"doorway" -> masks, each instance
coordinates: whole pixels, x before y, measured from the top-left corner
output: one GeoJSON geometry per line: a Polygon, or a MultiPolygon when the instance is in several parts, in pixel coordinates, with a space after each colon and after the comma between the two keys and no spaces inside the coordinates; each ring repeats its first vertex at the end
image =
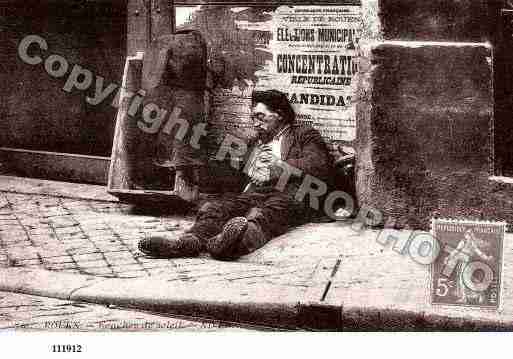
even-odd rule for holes
{"type": "Polygon", "coordinates": [[[0,89],[0,152],[0,162],[6,162],[11,174],[23,176],[86,182],[104,182],[105,174],[86,172],[87,156],[92,156],[95,164],[89,167],[104,171],[111,153],[115,122],[116,108],[112,105],[116,91],[99,104],[92,105],[86,101],[87,96],[94,97],[97,75],[103,78],[103,88],[112,83],[120,85],[126,53],[127,11],[126,1],[118,0],[107,1],[97,0],[82,1],[74,0],[32,0],[16,1],[1,1],[0,8],[0,17],[2,25],[0,48],[0,81],[2,85],[0,89]],[[45,69],[44,64],[30,65],[23,61],[18,54],[18,45],[28,35],[37,35],[48,43],[48,51],[39,51],[43,60],[53,54],[61,56],[70,64],[66,74],[59,78],[51,76],[45,69]],[[64,91],[63,87],[75,64],[93,73],[93,83],[84,91],[64,91]]]}

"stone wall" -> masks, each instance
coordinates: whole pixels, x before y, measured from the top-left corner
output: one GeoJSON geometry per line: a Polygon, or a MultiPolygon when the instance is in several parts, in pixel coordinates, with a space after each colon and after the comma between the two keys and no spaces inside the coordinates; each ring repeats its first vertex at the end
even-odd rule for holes
{"type": "Polygon", "coordinates": [[[5,147],[106,156],[110,156],[116,111],[112,104],[116,91],[101,104],[96,106],[89,105],[85,100],[86,96],[94,95],[95,83],[86,91],[73,90],[70,94],[62,90],[73,65],[77,64],[104,78],[104,88],[111,83],[121,84],[124,63],[126,42],[126,5],[121,2],[104,2],[36,1],[17,1],[11,0],[0,3],[1,42],[0,47],[0,119],[0,147],[5,147]],[[18,56],[18,45],[23,38],[31,33],[42,37],[48,42],[48,50],[40,52],[44,60],[51,54],[59,54],[71,64],[67,74],[61,78],[54,78],[45,71],[43,64],[29,65],[18,56]]]}
{"type": "Polygon", "coordinates": [[[493,116],[494,110],[492,45],[480,41],[488,36],[488,29],[470,32],[471,24],[482,21],[482,12],[477,9],[471,11],[462,19],[450,22],[454,14],[444,10],[456,8],[465,2],[447,1],[437,7],[420,5],[412,10],[413,2],[382,0],[380,4],[380,18],[385,39],[399,37],[399,40],[373,43],[362,48],[358,89],[357,120],[357,192],[360,205],[380,209],[388,222],[395,222],[398,227],[406,226],[428,229],[432,217],[513,221],[512,197],[508,185],[490,180],[493,171],[493,116]],[[424,12],[422,19],[414,28],[415,18],[400,18],[394,26],[389,19],[389,13],[400,8],[402,14],[424,12]],[[437,22],[446,25],[430,28],[425,24],[437,22]],[[457,34],[452,32],[452,27],[460,29],[457,34]],[[474,42],[459,40],[479,40],[474,42]]]}
{"type": "Polygon", "coordinates": [[[379,0],[379,6],[380,20],[384,38],[390,39],[438,41],[487,41],[494,29],[494,23],[490,21],[495,5],[501,1],[491,0],[432,0],[428,1],[406,0],[379,0]]]}

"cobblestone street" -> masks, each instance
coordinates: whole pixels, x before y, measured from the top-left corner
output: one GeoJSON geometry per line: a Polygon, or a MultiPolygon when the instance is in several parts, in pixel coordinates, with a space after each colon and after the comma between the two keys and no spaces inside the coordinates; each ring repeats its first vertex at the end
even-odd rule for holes
{"type": "MultiPolygon", "coordinates": [[[[139,214],[129,205],[115,202],[65,198],[46,195],[0,192],[0,267],[9,268],[23,267],[69,273],[76,273],[108,278],[137,278],[164,276],[170,280],[187,281],[213,281],[238,280],[250,282],[273,273],[268,267],[249,263],[243,265],[217,262],[207,257],[166,260],[147,258],[137,251],[137,242],[147,235],[180,233],[192,224],[193,217],[139,214]]],[[[75,330],[207,330],[227,328],[231,330],[240,330],[238,326],[196,319],[170,317],[91,304],[0,291],[0,329],[75,330]]]]}
{"type": "MultiPolygon", "coordinates": [[[[39,267],[45,269],[113,277],[136,277],[149,276],[177,266],[176,261],[157,261],[144,258],[137,253],[137,242],[148,235],[173,232],[180,233],[191,223],[191,219],[172,217],[160,218],[142,215],[129,215],[130,206],[124,204],[70,199],[24,194],[0,193],[0,262],[2,266],[22,266],[39,267]]],[[[180,264],[187,265],[189,261],[185,260],[180,264]]]]}
{"type": "MultiPolygon", "coordinates": [[[[179,281],[233,281],[252,283],[264,280],[295,285],[302,282],[306,289],[312,274],[312,269],[318,262],[320,257],[336,257],[336,253],[328,256],[329,250],[320,252],[315,248],[316,255],[308,260],[303,258],[309,241],[305,241],[305,248],[299,248],[302,261],[298,262],[295,256],[279,256],[276,250],[257,252],[236,262],[221,262],[213,260],[206,254],[198,258],[156,259],[147,257],[137,250],[139,240],[152,235],[179,235],[193,224],[193,216],[173,215],[161,215],[156,211],[150,215],[128,205],[113,201],[67,198],[38,194],[26,194],[0,191],[0,266],[37,268],[68,273],[77,273],[101,277],[128,278],[141,278],[153,276],[162,276],[179,281]]],[[[61,192],[76,185],[63,183],[58,185],[61,192]]],[[[317,240],[309,243],[317,246],[317,240]]],[[[36,180],[25,180],[28,184],[36,180]]],[[[293,246],[287,251],[294,251],[293,246]]]]}
{"type": "MultiPolygon", "coordinates": [[[[477,322],[485,329],[499,325],[509,328],[511,320],[512,285],[508,279],[503,282],[503,309],[497,312],[481,311],[464,307],[437,307],[430,304],[429,295],[430,267],[418,264],[407,254],[398,252],[378,241],[381,230],[361,229],[352,222],[312,223],[299,227],[272,241],[259,250],[234,262],[215,261],[207,255],[196,258],[156,259],[144,256],[136,250],[139,240],[151,235],[179,235],[193,223],[193,216],[168,215],[135,208],[118,202],[106,194],[105,187],[7,177],[3,177],[0,195],[0,328],[22,327],[40,329],[52,322],[80,322],[80,330],[101,330],[100,325],[103,321],[113,324],[134,320],[138,323],[164,321],[174,328],[210,329],[211,324],[204,317],[227,321],[221,326],[229,328],[240,327],[243,323],[267,325],[285,320],[288,324],[277,328],[303,328],[303,318],[336,318],[336,311],[344,309],[345,324],[335,323],[336,327],[351,330],[396,327],[396,321],[403,321],[407,328],[416,328],[418,323],[428,322],[435,328],[447,328],[440,318],[449,321],[452,328],[470,328],[477,322]],[[178,313],[186,317],[164,316],[158,313],[178,313]],[[389,322],[382,321],[382,313],[389,315],[389,322]],[[270,320],[275,315],[283,316],[281,320],[270,320]]],[[[513,249],[512,235],[507,233],[504,245],[504,278],[510,278],[513,249]]]]}

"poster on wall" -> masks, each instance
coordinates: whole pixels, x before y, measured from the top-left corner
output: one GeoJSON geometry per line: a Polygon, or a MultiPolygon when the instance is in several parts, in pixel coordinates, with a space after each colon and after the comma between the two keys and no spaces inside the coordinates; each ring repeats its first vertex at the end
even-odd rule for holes
{"type": "MultiPolygon", "coordinates": [[[[195,113],[205,113],[208,127],[202,144],[208,174],[194,176],[203,178],[199,186],[209,192],[238,191],[243,177],[226,161],[218,161],[217,154],[226,144],[227,134],[248,142],[256,137],[255,124],[251,119],[251,96],[254,90],[276,89],[286,93],[296,112],[298,122],[306,123],[318,130],[330,147],[332,154],[340,167],[352,160],[356,124],[353,97],[355,77],[358,70],[356,55],[363,24],[360,5],[329,5],[321,1],[315,5],[236,5],[225,3],[213,5],[179,6],[175,9],[177,37],[191,36],[201,44],[201,54],[205,53],[204,62],[197,69],[201,69],[201,92],[193,95],[195,106],[189,102],[183,107],[195,113]]],[[[120,188],[130,190],[169,190],[175,182],[170,171],[174,164],[174,154],[169,151],[169,136],[160,136],[157,140],[150,134],[142,133],[134,121],[119,121],[129,127],[118,126],[114,152],[114,164],[109,188],[120,188]]],[[[126,73],[133,79],[124,78],[131,85],[133,93],[137,93],[146,73],[153,73],[142,62],[126,73]]],[[[171,46],[152,41],[156,53],[176,56],[176,61],[191,58],[199,59],[197,55],[190,57],[184,56],[191,44],[181,48],[181,41],[173,42],[180,50],[164,51],[157,46],[171,46]]],[[[175,61],[152,62],[149,50],[141,58],[147,60],[146,64],[166,64],[166,70],[173,74],[175,61]]],[[[184,83],[189,83],[192,72],[188,72],[184,83]]],[[[148,95],[144,101],[150,101],[152,95],[148,95]]],[[[174,91],[163,92],[169,96],[174,91]]],[[[242,156],[233,161],[243,161],[242,156]]],[[[164,128],[172,128],[166,124],[164,128]]]]}
{"type": "Polygon", "coordinates": [[[276,89],[286,92],[297,113],[297,119],[313,126],[321,133],[328,143],[350,145],[355,137],[355,110],[352,102],[354,77],[358,69],[356,60],[357,48],[362,28],[361,7],[356,5],[308,6],[243,7],[225,6],[213,6],[183,7],[177,9],[177,29],[198,29],[205,38],[209,47],[210,64],[213,76],[211,120],[213,140],[222,138],[223,133],[230,132],[241,138],[251,137],[250,108],[250,97],[253,90],[276,89]]]}
{"type": "Polygon", "coordinates": [[[275,88],[287,93],[290,101],[294,105],[300,121],[307,122],[319,130],[325,139],[331,141],[352,141],[355,137],[355,113],[352,105],[353,79],[357,72],[356,49],[360,34],[361,20],[360,8],[356,6],[284,6],[277,9],[274,13],[271,25],[272,39],[269,46],[274,59],[260,74],[257,88],[275,88]]]}

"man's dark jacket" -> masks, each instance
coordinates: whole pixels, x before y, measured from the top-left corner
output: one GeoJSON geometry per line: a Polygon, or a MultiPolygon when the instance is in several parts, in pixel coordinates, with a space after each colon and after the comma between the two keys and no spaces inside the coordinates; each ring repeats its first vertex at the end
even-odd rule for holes
{"type": "MultiPolygon", "coordinates": [[[[306,124],[294,123],[284,135],[281,144],[281,159],[288,165],[301,171],[302,175],[300,177],[292,175],[287,184],[285,191],[294,197],[302,182],[307,174],[316,178],[327,184],[329,192],[332,185],[334,170],[334,161],[325,142],[318,131],[306,124]]],[[[277,166],[271,167],[271,182],[269,186],[255,190],[259,191],[272,190],[282,174],[283,167],[277,166]]],[[[251,149],[248,153],[252,153],[251,149]]]]}

